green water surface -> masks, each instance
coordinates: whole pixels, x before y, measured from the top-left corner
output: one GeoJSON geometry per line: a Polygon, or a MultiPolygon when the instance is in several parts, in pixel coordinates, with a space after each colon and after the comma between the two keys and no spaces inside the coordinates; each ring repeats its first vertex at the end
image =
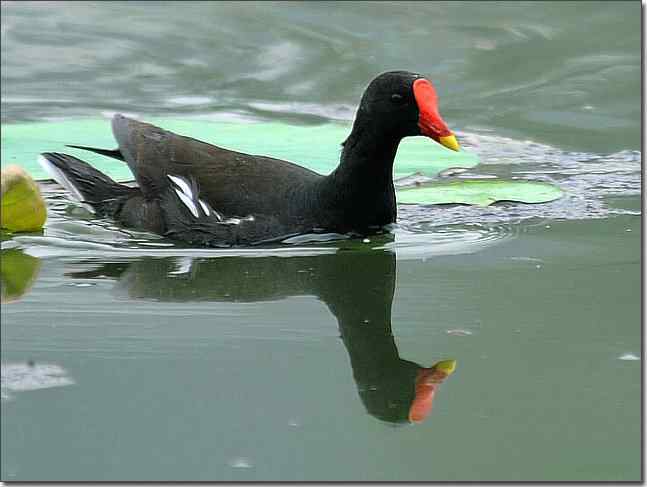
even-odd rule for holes
{"type": "Polygon", "coordinates": [[[528,229],[516,238],[475,254],[399,261],[390,252],[351,250],[309,257],[197,258],[188,274],[168,274],[177,270],[177,258],[112,259],[108,262],[74,258],[43,259],[39,279],[27,297],[2,309],[2,363],[58,364],[74,384],[25,392],[8,392],[15,397],[3,403],[2,478],[86,480],[485,480],[636,480],[640,474],[640,361],[618,360],[623,354],[640,354],[640,314],[639,227],[633,218],[617,218],[602,226],[593,222],[560,223],[528,229]],[[425,366],[448,356],[458,361],[457,371],[439,388],[430,417],[422,424],[396,426],[405,414],[412,377],[408,361],[425,366]]]}

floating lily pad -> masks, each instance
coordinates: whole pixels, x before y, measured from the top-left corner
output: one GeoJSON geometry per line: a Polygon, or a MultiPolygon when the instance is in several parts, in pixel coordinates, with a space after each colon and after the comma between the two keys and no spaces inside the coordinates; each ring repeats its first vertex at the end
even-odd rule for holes
{"type": "MultiPolygon", "coordinates": [[[[188,136],[229,149],[247,153],[266,155],[294,162],[323,174],[328,174],[337,166],[341,152],[341,144],[350,132],[350,124],[334,123],[306,126],[299,126],[277,123],[257,122],[243,123],[145,118],[149,122],[179,134],[188,136]]],[[[24,167],[36,180],[49,177],[37,163],[37,155],[42,152],[64,152],[81,158],[118,181],[133,180],[127,164],[85,151],[65,147],[65,144],[78,144],[112,149],[116,146],[108,119],[90,119],[86,120],[66,120],[51,122],[2,125],[1,138],[1,152],[2,166],[17,164],[24,167]]],[[[454,152],[425,137],[414,137],[403,140],[398,151],[394,168],[396,178],[418,172],[431,177],[450,167],[472,167],[479,163],[477,155],[467,152],[454,152]]]]}
{"type": "Polygon", "coordinates": [[[443,181],[433,182],[426,185],[412,188],[405,188],[397,190],[397,199],[398,203],[419,204],[460,204],[486,206],[499,201],[511,201],[525,203],[545,203],[558,199],[563,195],[563,191],[557,186],[543,182],[512,180],[488,179],[466,179],[455,181],[443,181]]]}
{"type": "Polygon", "coordinates": [[[0,176],[1,182],[0,228],[11,231],[18,232],[39,231],[43,226],[47,217],[45,203],[41,195],[37,184],[24,169],[16,165],[10,165],[3,169],[0,176]]]}

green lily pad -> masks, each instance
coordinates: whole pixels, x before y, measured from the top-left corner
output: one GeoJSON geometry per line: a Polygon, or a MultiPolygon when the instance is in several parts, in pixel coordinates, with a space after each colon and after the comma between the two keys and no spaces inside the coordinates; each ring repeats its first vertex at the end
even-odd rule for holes
{"type": "Polygon", "coordinates": [[[0,228],[14,232],[35,232],[42,228],[47,218],[46,207],[37,183],[20,166],[12,165],[0,171],[1,187],[0,220],[0,228]]]}
{"type": "Polygon", "coordinates": [[[399,189],[397,193],[397,199],[399,203],[418,204],[460,204],[486,206],[499,201],[511,201],[525,203],[545,203],[558,199],[563,195],[563,191],[557,186],[542,182],[514,180],[486,179],[464,179],[466,180],[443,181],[434,182],[423,186],[399,189]]]}
{"type": "MultiPolygon", "coordinates": [[[[309,126],[297,126],[278,123],[257,122],[243,123],[147,118],[147,121],[169,130],[226,148],[246,153],[266,155],[294,162],[323,174],[331,172],[337,165],[341,151],[341,144],[350,133],[350,124],[332,123],[309,126]]],[[[132,180],[133,176],[124,163],[84,151],[65,147],[66,143],[108,148],[116,147],[108,119],[64,120],[53,122],[14,124],[3,124],[1,132],[1,165],[19,164],[38,180],[49,176],[37,165],[37,155],[42,152],[65,152],[85,160],[118,181],[132,180]]],[[[395,164],[395,176],[400,177],[417,172],[432,177],[448,167],[472,167],[478,164],[478,157],[473,153],[452,151],[425,137],[414,137],[403,140],[398,151],[395,164]]]]}

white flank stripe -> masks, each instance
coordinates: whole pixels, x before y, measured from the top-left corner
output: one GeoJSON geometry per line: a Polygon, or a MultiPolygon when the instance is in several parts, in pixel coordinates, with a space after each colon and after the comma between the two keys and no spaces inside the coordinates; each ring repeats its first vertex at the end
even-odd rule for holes
{"type": "Polygon", "coordinates": [[[201,199],[198,201],[207,217],[208,216],[210,215],[210,211],[208,205],[201,199]]]}
{"type": "Polygon", "coordinates": [[[193,195],[189,185],[188,185],[187,181],[180,177],[176,176],[168,175],[168,177],[189,199],[193,200],[193,195]]]}
{"type": "Polygon", "coordinates": [[[191,199],[180,190],[179,189],[175,189],[175,191],[178,196],[182,202],[190,211],[196,218],[199,218],[199,214],[197,208],[191,199]]]}

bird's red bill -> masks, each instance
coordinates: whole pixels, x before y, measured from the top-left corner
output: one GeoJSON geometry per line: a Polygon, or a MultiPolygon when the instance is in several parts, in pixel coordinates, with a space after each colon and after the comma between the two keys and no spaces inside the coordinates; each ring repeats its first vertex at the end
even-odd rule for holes
{"type": "Polygon", "coordinates": [[[423,421],[428,416],[432,409],[433,401],[436,389],[436,385],[426,385],[419,388],[416,386],[416,395],[414,401],[411,406],[409,412],[409,421],[413,423],[418,423],[423,421]]]}
{"type": "Polygon", "coordinates": [[[418,126],[423,134],[437,141],[441,137],[452,136],[451,132],[441,117],[438,110],[438,98],[434,87],[427,79],[419,78],[413,84],[413,90],[419,111],[419,115],[418,126]]]}
{"type": "MultiPolygon", "coordinates": [[[[432,409],[434,396],[439,384],[443,382],[453,370],[454,365],[449,369],[438,366],[448,363],[449,361],[441,362],[429,368],[420,368],[417,374],[415,384],[415,396],[409,410],[409,421],[415,423],[421,422],[428,416],[432,409]]],[[[453,365],[456,362],[451,361],[453,365]]]]}

